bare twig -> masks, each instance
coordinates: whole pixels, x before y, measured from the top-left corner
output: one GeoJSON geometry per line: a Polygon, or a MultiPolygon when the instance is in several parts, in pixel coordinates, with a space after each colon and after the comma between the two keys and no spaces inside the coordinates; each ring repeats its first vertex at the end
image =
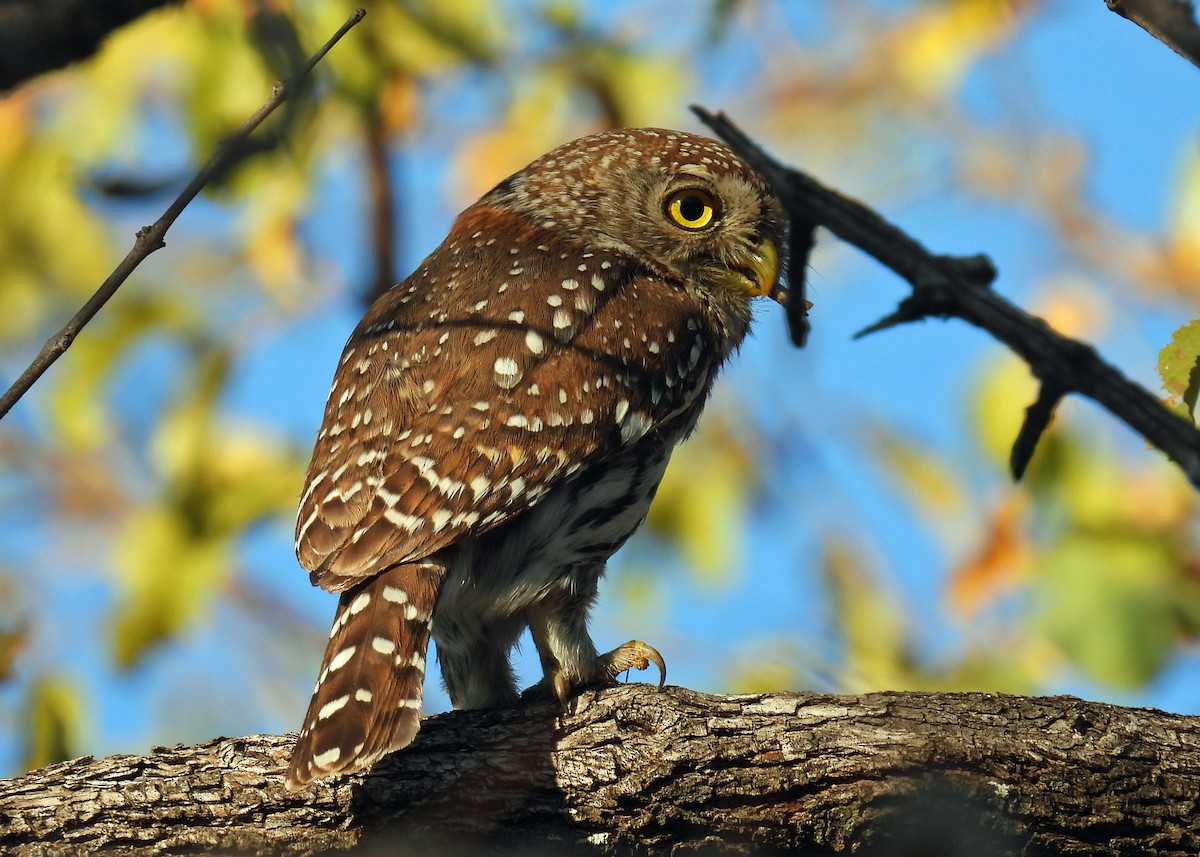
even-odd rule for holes
{"type": "Polygon", "coordinates": [[[0,418],[6,415],[13,406],[69,347],[82,329],[96,314],[143,260],[153,252],[165,246],[165,234],[185,208],[214,176],[220,174],[235,159],[252,132],[277,108],[292,96],[299,83],[339,40],[366,15],[361,7],[353,13],[342,26],[292,77],[276,82],[268,99],[245,123],[237,132],[217,145],[211,157],[157,221],[138,231],[133,247],[89,300],[60,330],[48,339],[30,365],[0,398],[0,418]]]}
{"type": "MultiPolygon", "coordinates": [[[[1058,334],[1044,321],[1011,304],[989,287],[997,274],[986,256],[959,257],[936,255],[865,205],[827,188],[803,172],[780,165],[722,114],[713,115],[700,107],[692,107],[696,114],[775,187],[790,215],[805,224],[817,223],[870,255],[908,281],[913,291],[890,315],[861,332],[860,336],[896,325],[932,317],[958,317],[985,330],[1024,359],[1042,385],[1042,391],[1030,411],[1012,452],[1013,475],[1019,478],[1058,401],[1070,392],[1091,398],[1143,436],[1178,465],[1195,487],[1200,488],[1200,431],[1100,357],[1092,346],[1058,334]]],[[[792,259],[793,268],[806,260],[792,259]]]]}
{"type": "Polygon", "coordinates": [[[397,282],[395,236],[397,228],[397,212],[392,187],[392,177],[388,162],[387,135],[384,120],[378,110],[373,110],[368,117],[365,130],[367,163],[369,174],[370,220],[372,232],[372,245],[375,268],[363,301],[368,306],[397,282]]]}
{"type": "Polygon", "coordinates": [[[1197,23],[1193,3],[1188,0],[1105,0],[1109,9],[1133,22],[1196,66],[1200,67],[1200,27],[1197,23]]]}

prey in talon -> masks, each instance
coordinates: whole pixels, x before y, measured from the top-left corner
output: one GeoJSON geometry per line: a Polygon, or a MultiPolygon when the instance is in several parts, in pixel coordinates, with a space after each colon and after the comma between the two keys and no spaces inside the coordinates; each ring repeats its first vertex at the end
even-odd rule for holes
{"type": "Polygon", "coordinates": [[[434,639],[443,682],[455,708],[503,707],[520,698],[509,655],[528,627],[544,668],[540,687],[562,702],[584,688],[608,685],[622,672],[656,666],[665,682],[665,661],[655,648],[636,640],[601,654],[586,624],[608,560],[642,524],[674,448],[694,430],[720,369],[750,330],[753,303],[777,291],[785,229],[780,203],[762,179],[723,144],[690,133],[648,128],[609,131],[567,143],[505,179],[458,216],[444,242],[408,277],[379,298],[352,332],[336,370],[299,503],[296,554],[313,583],[339,596],[326,651],[285,779],[294,790],[318,778],[359,771],[412,742],[419,728],[428,645],[434,639]]]}

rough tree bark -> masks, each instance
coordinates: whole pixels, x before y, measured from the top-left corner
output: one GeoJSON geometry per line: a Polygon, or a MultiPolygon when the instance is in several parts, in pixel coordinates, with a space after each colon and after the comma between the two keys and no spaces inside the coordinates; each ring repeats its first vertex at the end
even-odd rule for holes
{"type": "Polygon", "coordinates": [[[307,855],[347,847],[358,853],[421,854],[435,853],[649,854],[773,852],[952,855],[1193,855],[1200,849],[1200,719],[1060,697],[1038,698],[985,694],[879,693],[844,697],[811,693],[713,696],[683,689],[630,685],[581,695],[563,718],[545,704],[431,717],[413,746],[382,761],[371,773],[323,783],[291,796],[280,783],[292,736],[255,736],[152,751],[151,755],[77,759],[0,783],[0,853],[24,856],[109,850],[126,854],[231,853],[307,855]]]}

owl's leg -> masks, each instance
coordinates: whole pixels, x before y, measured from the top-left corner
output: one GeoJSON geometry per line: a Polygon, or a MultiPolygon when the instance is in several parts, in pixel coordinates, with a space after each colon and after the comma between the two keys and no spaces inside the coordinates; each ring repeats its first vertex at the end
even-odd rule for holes
{"type": "Polygon", "coordinates": [[[439,612],[435,620],[433,633],[445,688],[455,709],[478,709],[511,705],[519,699],[516,680],[510,661],[510,653],[524,627],[521,617],[512,617],[481,625],[477,621],[470,625],[458,622],[454,616],[439,612]]]}
{"type": "Polygon", "coordinates": [[[431,560],[394,566],[342,593],[314,691],[284,781],[293,792],[316,778],[338,773],[344,774],[367,768],[385,754],[409,745],[419,729],[423,681],[431,618],[446,571],[445,564],[431,560]]]}
{"type": "Polygon", "coordinates": [[[527,692],[534,693],[550,692],[564,705],[573,691],[611,684],[619,674],[633,668],[644,670],[652,663],[658,667],[660,674],[659,687],[665,682],[666,670],[665,663],[656,649],[640,641],[630,641],[605,654],[598,653],[588,633],[586,625],[590,608],[595,599],[601,568],[573,576],[569,583],[525,609],[525,614],[543,668],[544,679],[527,692]]]}

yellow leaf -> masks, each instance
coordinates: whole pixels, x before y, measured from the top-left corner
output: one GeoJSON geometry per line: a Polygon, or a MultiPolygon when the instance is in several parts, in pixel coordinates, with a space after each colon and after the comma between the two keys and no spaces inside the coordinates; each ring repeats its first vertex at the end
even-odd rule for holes
{"type": "Polygon", "coordinates": [[[598,76],[605,90],[604,95],[611,99],[616,115],[609,118],[622,126],[663,125],[663,105],[681,103],[685,88],[684,73],[686,67],[678,57],[663,57],[620,50],[604,51],[597,63],[598,76]]]}
{"type": "Polygon", "coordinates": [[[752,651],[753,655],[743,655],[736,658],[721,671],[725,677],[725,684],[732,693],[764,693],[799,688],[805,681],[798,666],[803,660],[803,654],[797,651],[794,637],[756,639],[741,648],[752,651]]]}
{"type": "Polygon", "coordinates": [[[505,121],[499,127],[468,140],[456,154],[453,174],[456,184],[455,192],[468,200],[477,198],[503,179],[571,136],[566,129],[571,106],[569,80],[561,71],[541,70],[524,83],[513,98],[505,121]]]}
{"type": "MultiPolygon", "coordinates": [[[[1007,469],[1012,447],[1022,425],[1026,410],[1036,399],[1039,386],[1023,361],[1013,354],[1005,353],[990,360],[985,366],[980,380],[975,383],[971,402],[972,420],[976,435],[984,451],[999,467],[1007,469]]],[[[1034,455],[1034,465],[1044,450],[1039,449],[1034,455]]]]}
{"type": "Polygon", "coordinates": [[[872,452],[883,465],[889,478],[913,501],[913,507],[926,517],[929,522],[950,538],[962,531],[961,520],[964,510],[969,507],[955,474],[949,465],[924,449],[893,432],[878,426],[870,432],[869,440],[872,452]]]}
{"type": "Polygon", "coordinates": [[[896,73],[900,83],[908,90],[923,97],[941,96],[955,89],[971,66],[984,53],[1012,35],[1015,30],[1018,9],[1026,0],[945,0],[923,5],[893,34],[892,45],[896,73]]]}
{"type": "Polygon", "coordinates": [[[906,622],[896,599],[862,564],[851,542],[832,538],[826,545],[822,565],[822,569],[830,590],[839,627],[845,639],[845,667],[841,678],[845,688],[850,691],[876,690],[904,685],[911,679],[912,671],[908,664],[906,622]]]}
{"type": "Polygon", "coordinates": [[[206,614],[213,598],[232,576],[233,557],[230,540],[200,535],[184,509],[167,506],[148,506],[126,518],[114,539],[112,563],[119,589],[118,603],[112,626],[113,657],[121,668],[131,668],[153,646],[185,631],[206,614]]]}
{"type": "Polygon", "coordinates": [[[213,533],[235,536],[250,524],[268,515],[293,516],[302,485],[305,464],[295,449],[290,449],[276,434],[257,428],[225,424],[214,435],[220,440],[209,445],[205,452],[202,468],[211,491],[206,517],[213,533]]]}
{"type": "Polygon", "coordinates": [[[27,734],[24,763],[25,770],[32,770],[77,757],[84,718],[83,704],[74,686],[61,677],[42,677],[33,684],[27,715],[27,734]]]}
{"type": "Polygon", "coordinates": [[[1177,282],[1193,285],[1200,280],[1200,147],[1191,141],[1183,159],[1179,177],[1173,184],[1175,195],[1169,215],[1166,254],[1166,260],[1170,277],[1177,282]]]}
{"type": "Polygon", "coordinates": [[[688,564],[704,582],[715,585],[732,582],[741,553],[745,518],[755,477],[753,462],[735,434],[719,423],[710,423],[675,451],[650,511],[649,524],[652,530],[671,539],[679,548],[688,564]]]}

